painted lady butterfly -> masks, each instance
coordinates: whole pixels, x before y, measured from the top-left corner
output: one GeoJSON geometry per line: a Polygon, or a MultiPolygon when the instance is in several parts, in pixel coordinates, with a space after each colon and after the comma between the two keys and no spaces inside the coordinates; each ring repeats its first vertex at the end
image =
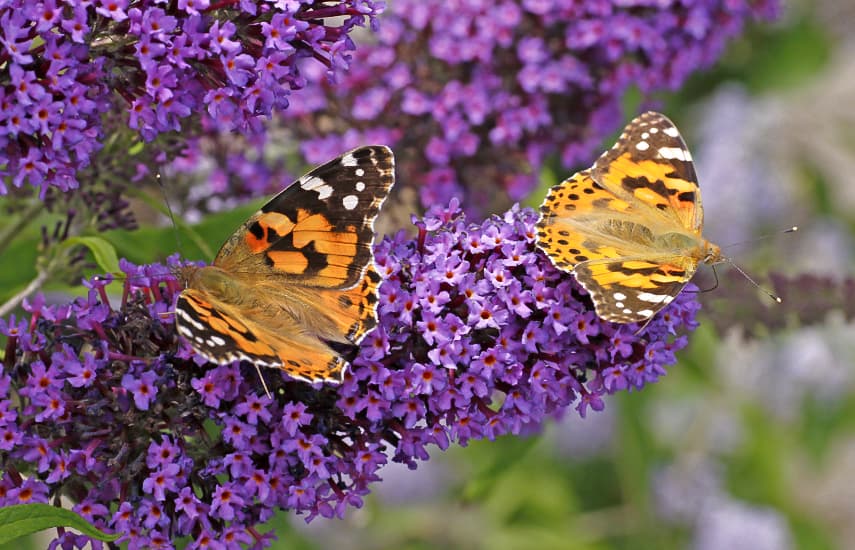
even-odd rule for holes
{"type": "Polygon", "coordinates": [[[373,223],[394,182],[394,159],[392,151],[383,145],[357,148],[311,171],[274,197],[248,220],[223,245],[210,267],[184,267],[176,274],[186,285],[176,304],[176,329],[199,354],[220,365],[243,359],[259,366],[278,368],[299,380],[341,382],[348,354],[376,325],[377,288],[381,279],[373,267],[373,223]]]}
{"type": "Polygon", "coordinates": [[[703,215],[700,192],[692,158],[676,126],[662,114],[648,111],[630,122],[614,146],[600,157],[591,168],[580,172],[551,188],[540,209],[537,244],[558,268],[571,272],[591,296],[598,316],[608,321],[623,323],[637,322],[647,320],[675,298],[694,274],[700,262],[710,264],[726,261],[719,247],[702,237],[703,215]]]}

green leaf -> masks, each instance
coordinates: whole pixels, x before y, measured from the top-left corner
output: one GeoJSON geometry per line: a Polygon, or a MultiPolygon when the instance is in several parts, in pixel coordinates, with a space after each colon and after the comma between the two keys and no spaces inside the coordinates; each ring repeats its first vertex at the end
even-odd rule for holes
{"type": "Polygon", "coordinates": [[[104,272],[115,273],[119,271],[119,267],[118,258],[115,247],[108,241],[100,237],[92,236],[75,236],[67,239],[64,243],[70,246],[75,245],[82,245],[87,247],[92,253],[97,264],[104,272]]]}
{"type": "Polygon", "coordinates": [[[54,527],[70,527],[91,538],[107,542],[116,541],[122,535],[104,533],[96,528],[79,515],[69,510],[41,503],[34,503],[9,506],[0,508],[0,545],[4,544],[17,538],[35,533],[42,530],[54,527]]]}

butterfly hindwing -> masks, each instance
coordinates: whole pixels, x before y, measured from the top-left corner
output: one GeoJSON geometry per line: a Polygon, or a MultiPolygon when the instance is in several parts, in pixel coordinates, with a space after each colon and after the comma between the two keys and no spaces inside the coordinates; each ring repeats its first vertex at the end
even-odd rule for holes
{"type": "Polygon", "coordinates": [[[639,247],[619,232],[621,228],[614,223],[618,218],[631,219],[635,213],[631,204],[620,199],[595,182],[587,170],[578,173],[551,188],[540,209],[541,217],[537,225],[538,236],[537,244],[552,260],[557,267],[569,270],[581,262],[641,254],[639,247]]]}
{"type": "Polygon", "coordinates": [[[644,321],[668,304],[679,294],[694,272],[694,266],[686,266],[650,261],[617,261],[581,265],[574,272],[577,280],[589,293],[599,317],[612,322],[626,323],[644,321]]]}
{"type": "Polygon", "coordinates": [[[377,323],[376,313],[377,291],[381,278],[373,265],[369,265],[363,277],[359,283],[351,288],[343,291],[323,290],[318,290],[319,305],[334,319],[340,331],[351,343],[359,343],[369,331],[373,329],[377,323]]]}
{"type": "Polygon", "coordinates": [[[188,340],[196,351],[215,363],[225,363],[245,359],[264,365],[274,364],[277,359],[274,349],[260,339],[240,316],[234,314],[232,308],[204,292],[193,289],[185,289],[180,295],[176,304],[177,331],[188,340]]]}
{"type": "Polygon", "coordinates": [[[184,291],[177,302],[176,311],[179,333],[189,341],[196,352],[214,363],[225,364],[242,359],[260,367],[278,368],[288,373],[290,377],[309,382],[322,381],[340,383],[346,362],[329,346],[317,339],[300,333],[297,326],[288,327],[276,326],[277,330],[285,328],[285,334],[273,331],[254,320],[245,318],[230,305],[191,289],[184,291]]]}

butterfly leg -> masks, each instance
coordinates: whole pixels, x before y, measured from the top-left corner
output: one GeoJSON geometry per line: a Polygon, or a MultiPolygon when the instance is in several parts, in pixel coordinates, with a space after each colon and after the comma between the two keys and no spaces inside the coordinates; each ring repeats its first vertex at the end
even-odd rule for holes
{"type": "Polygon", "coordinates": [[[258,374],[260,380],[264,389],[265,393],[268,398],[272,398],[272,396],[267,385],[264,376],[258,364],[253,364],[258,374]]]}

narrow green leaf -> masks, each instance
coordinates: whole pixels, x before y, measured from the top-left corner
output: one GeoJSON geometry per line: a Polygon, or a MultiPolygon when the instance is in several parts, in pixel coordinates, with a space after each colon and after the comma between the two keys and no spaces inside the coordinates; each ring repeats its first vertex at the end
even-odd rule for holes
{"type": "Polygon", "coordinates": [[[79,515],[69,510],[41,503],[33,503],[10,506],[0,508],[0,545],[4,544],[17,538],[35,533],[49,528],[60,527],[70,527],[91,538],[107,542],[116,541],[122,534],[111,534],[105,533],[96,528],[79,515]]]}
{"type": "Polygon", "coordinates": [[[114,273],[119,271],[118,257],[114,246],[108,241],[100,237],[92,236],[76,236],[68,238],[65,242],[69,245],[82,245],[87,247],[92,253],[99,268],[105,272],[114,273]]]}

